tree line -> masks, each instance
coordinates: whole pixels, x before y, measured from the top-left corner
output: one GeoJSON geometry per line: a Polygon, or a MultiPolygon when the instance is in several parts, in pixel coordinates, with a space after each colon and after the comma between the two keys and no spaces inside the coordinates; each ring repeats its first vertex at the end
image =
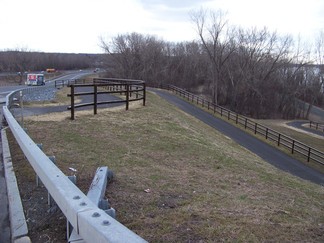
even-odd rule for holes
{"type": "Polygon", "coordinates": [[[53,53],[49,53],[28,51],[27,49],[18,49],[16,50],[12,50],[0,51],[0,72],[20,72],[22,73],[28,71],[42,71],[48,68],[53,68],[57,70],[66,70],[85,69],[95,67],[101,65],[102,54],[87,54],[53,53]]]}
{"type": "Polygon", "coordinates": [[[223,13],[219,11],[215,12],[202,10],[191,13],[191,17],[201,41],[195,41],[175,43],[165,41],[154,36],[137,33],[122,34],[114,37],[108,41],[101,39],[101,47],[114,61],[108,63],[112,71],[111,75],[118,77],[144,80],[151,85],[172,84],[176,85],[209,98],[215,103],[227,107],[236,112],[256,118],[307,118],[312,105],[324,105],[323,85],[324,77],[324,33],[320,33],[317,39],[312,51],[302,45],[300,41],[295,41],[289,36],[281,36],[265,28],[261,29],[244,29],[229,25],[223,13]],[[310,106],[306,109],[302,101],[308,102],[310,106]]]}

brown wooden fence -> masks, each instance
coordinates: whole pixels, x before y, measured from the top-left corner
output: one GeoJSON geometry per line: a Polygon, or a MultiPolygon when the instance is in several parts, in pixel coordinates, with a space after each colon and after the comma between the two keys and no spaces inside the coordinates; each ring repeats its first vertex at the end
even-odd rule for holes
{"type": "Polygon", "coordinates": [[[323,131],[324,133],[324,124],[312,121],[310,121],[309,124],[310,128],[317,129],[315,130],[323,131]]]}
{"type": "Polygon", "coordinates": [[[182,97],[186,98],[187,100],[197,104],[223,116],[227,118],[226,119],[235,121],[236,124],[240,125],[246,129],[251,131],[255,134],[258,134],[269,140],[274,142],[277,146],[281,146],[285,148],[292,154],[299,154],[305,158],[308,162],[312,160],[313,161],[318,163],[324,166],[324,153],[292,138],[276,131],[272,129],[258,123],[246,117],[239,114],[228,109],[215,104],[203,98],[182,89],[172,85],[168,85],[166,88],[171,91],[182,97]]]}
{"type": "Polygon", "coordinates": [[[88,106],[93,106],[94,114],[97,114],[97,109],[99,105],[119,103],[126,103],[126,110],[130,109],[129,108],[129,103],[134,101],[143,100],[143,106],[145,106],[146,98],[146,86],[144,81],[138,80],[112,79],[101,79],[95,78],[92,83],[88,83],[80,84],[73,83],[68,85],[70,88],[70,94],[67,96],[71,97],[71,106],[67,108],[71,110],[71,119],[74,120],[75,118],[75,109],[88,106]],[[126,97],[126,99],[118,99],[112,100],[98,101],[98,96],[103,94],[124,94],[126,97]],[[75,104],[75,97],[80,96],[85,96],[88,95],[93,95],[93,101],[86,103],[75,104]],[[79,92],[76,92],[76,88],[78,88],[79,92]]]}

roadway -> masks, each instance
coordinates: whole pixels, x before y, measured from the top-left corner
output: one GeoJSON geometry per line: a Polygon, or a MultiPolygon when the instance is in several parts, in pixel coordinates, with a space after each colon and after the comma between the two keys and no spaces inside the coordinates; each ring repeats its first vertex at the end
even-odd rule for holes
{"type": "Polygon", "coordinates": [[[238,128],[212,115],[174,95],[166,91],[158,90],[154,90],[159,96],[165,99],[187,113],[193,116],[219,131],[239,144],[257,155],[269,163],[278,168],[291,174],[320,185],[324,185],[324,175],[318,171],[307,166],[301,162],[291,157],[285,153],[245,132],[238,128]]]}

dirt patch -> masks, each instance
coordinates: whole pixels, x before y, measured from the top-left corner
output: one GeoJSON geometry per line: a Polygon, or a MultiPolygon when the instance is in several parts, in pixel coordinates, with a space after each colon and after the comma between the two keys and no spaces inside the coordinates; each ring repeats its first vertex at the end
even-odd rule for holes
{"type": "MultiPolygon", "coordinates": [[[[52,113],[39,115],[31,116],[26,117],[25,120],[34,121],[40,121],[38,122],[45,121],[56,121],[56,122],[65,120],[70,119],[71,115],[71,111],[65,111],[63,112],[54,112],[52,113]]],[[[117,112],[125,110],[125,109],[124,105],[120,105],[122,106],[118,106],[109,108],[100,108],[98,109],[98,113],[114,112],[117,112]]],[[[89,109],[91,110],[86,110],[76,111],[75,114],[75,119],[77,119],[86,116],[93,115],[93,110],[89,109]]],[[[142,102],[138,101],[129,104],[129,109],[134,109],[139,108],[142,106],[142,102]]]]}

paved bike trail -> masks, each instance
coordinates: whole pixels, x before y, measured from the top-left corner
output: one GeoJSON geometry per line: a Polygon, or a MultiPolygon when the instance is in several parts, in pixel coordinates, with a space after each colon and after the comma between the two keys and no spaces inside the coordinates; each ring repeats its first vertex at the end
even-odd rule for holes
{"type": "Polygon", "coordinates": [[[324,139],[324,131],[320,130],[312,129],[314,128],[309,128],[309,121],[293,121],[286,124],[289,126],[291,126],[305,131],[311,133],[315,134],[319,136],[322,136],[324,139]],[[308,124],[308,126],[305,126],[305,124],[308,124]]]}
{"type": "Polygon", "coordinates": [[[317,184],[324,185],[324,174],[303,164],[299,161],[293,158],[281,151],[275,148],[234,126],[214,116],[170,93],[166,91],[158,90],[154,90],[154,92],[187,113],[193,116],[219,131],[228,137],[229,137],[245,148],[256,154],[269,163],[282,170],[290,173],[294,175],[317,184]]]}

